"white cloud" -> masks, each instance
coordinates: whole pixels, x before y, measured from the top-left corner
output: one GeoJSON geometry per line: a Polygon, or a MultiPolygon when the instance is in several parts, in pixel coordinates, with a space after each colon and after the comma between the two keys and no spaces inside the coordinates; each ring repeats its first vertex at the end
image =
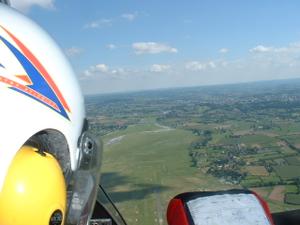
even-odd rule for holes
{"type": "Polygon", "coordinates": [[[265,67],[267,65],[279,66],[280,64],[281,66],[290,65],[290,66],[299,65],[300,53],[300,42],[295,42],[297,43],[292,43],[286,46],[280,47],[267,46],[259,45],[249,50],[250,53],[252,53],[252,57],[258,61],[263,62],[265,63],[265,67]]]}
{"type": "Polygon", "coordinates": [[[118,47],[114,44],[109,44],[105,46],[107,47],[107,48],[111,50],[116,49],[118,47]]]}
{"type": "Polygon", "coordinates": [[[128,75],[132,76],[130,75],[136,74],[141,71],[131,69],[127,69],[119,67],[115,68],[111,68],[107,65],[102,63],[100,64],[99,64],[91,66],[82,73],[80,79],[83,80],[91,80],[100,78],[103,79],[108,79],[106,78],[115,79],[123,79],[128,75]]]}
{"type": "Polygon", "coordinates": [[[216,63],[212,61],[207,62],[191,61],[192,62],[188,62],[185,64],[185,68],[188,70],[193,71],[202,71],[208,69],[212,69],[216,68],[216,63]]]}
{"type": "Polygon", "coordinates": [[[109,67],[105,64],[98,64],[94,66],[92,66],[83,72],[83,75],[86,77],[90,77],[100,74],[104,74],[109,72],[109,67]]]}
{"type": "Polygon", "coordinates": [[[150,42],[137,42],[132,44],[132,48],[133,48],[136,54],[156,54],[165,52],[170,53],[176,53],[179,51],[175,48],[162,43],[150,42]]]}
{"type": "Polygon", "coordinates": [[[136,19],[137,17],[137,13],[124,13],[126,14],[122,14],[121,16],[124,20],[125,19],[129,21],[132,21],[136,19]]]}
{"type": "Polygon", "coordinates": [[[73,46],[73,47],[66,49],[65,52],[67,56],[72,57],[78,55],[80,55],[83,51],[83,49],[76,47],[73,46]]]}
{"type": "Polygon", "coordinates": [[[13,7],[23,12],[27,12],[32,6],[38,6],[47,9],[54,9],[54,0],[10,0],[12,7],[13,7]]]}
{"type": "MultiPolygon", "coordinates": [[[[261,80],[268,80],[294,78],[300,77],[300,42],[288,44],[284,46],[259,45],[253,48],[251,53],[234,59],[226,60],[222,59],[222,57],[209,60],[192,60],[184,62],[178,62],[175,64],[153,64],[143,67],[138,64],[136,68],[128,67],[121,68],[119,67],[110,68],[104,64],[99,64],[100,66],[93,66],[89,68],[82,74],[81,81],[83,85],[83,90],[87,93],[112,92],[117,91],[136,90],[172,87],[217,84],[230,83],[247,82],[261,80]],[[160,75],[158,77],[155,73],[160,75]]],[[[143,50],[142,53],[149,53],[150,50],[143,50]]]]}
{"type": "Polygon", "coordinates": [[[259,45],[249,50],[251,53],[261,53],[270,52],[274,50],[273,47],[268,47],[261,45],[259,45]]]}
{"type": "Polygon", "coordinates": [[[168,71],[171,67],[170,65],[162,64],[153,64],[150,69],[151,72],[156,72],[158,73],[168,71]]]}
{"type": "Polygon", "coordinates": [[[102,19],[94,21],[93,21],[85,25],[84,28],[88,28],[93,29],[107,27],[111,26],[113,21],[110,19],[102,19]]]}
{"type": "Polygon", "coordinates": [[[159,73],[168,72],[169,75],[171,71],[171,65],[165,64],[154,64],[149,67],[142,68],[114,67],[111,68],[107,65],[102,63],[100,64],[94,65],[89,67],[89,68],[82,72],[80,76],[80,80],[90,81],[91,82],[95,80],[109,79],[118,80],[131,80],[134,84],[134,79],[139,79],[143,77],[153,77],[153,73],[159,73]]]}
{"type": "Polygon", "coordinates": [[[197,71],[204,70],[206,69],[206,65],[200,62],[196,61],[193,61],[186,63],[186,69],[193,71],[197,71]]]}
{"type": "Polygon", "coordinates": [[[95,66],[96,71],[102,72],[105,73],[109,71],[109,67],[105,64],[99,64],[95,66]]]}
{"type": "Polygon", "coordinates": [[[300,53],[300,43],[292,43],[287,46],[283,47],[277,47],[267,46],[259,45],[249,50],[252,53],[290,53],[300,53]]]}
{"type": "MultiPolygon", "coordinates": [[[[300,68],[300,42],[296,43],[292,43],[286,46],[280,47],[267,46],[259,45],[249,50],[252,54],[247,63],[250,64],[250,62],[254,63],[256,68],[262,68],[268,71],[275,71],[272,73],[277,73],[285,71],[286,75],[287,74],[291,73],[290,68],[300,68]]],[[[296,72],[300,75],[300,71],[296,72]]],[[[293,73],[296,73],[294,70],[293,73]]]]}
{"type": "Polygon", "coordinates": [[[216,64],[212,61],[211,61],[207,63],[207,66],[210,68],[216,68],[216,64]]]}
{"type": "Polygon", "coordinates": [[[225,54],[229,52],[229,49],[227,48],[221,48],[219,51],[219,53],[225,54]]]}
{"type": "Polygon", "coordinates": [[[111,70],[111,73],[114,74],[121,74],[125,72],[126,71],[122,68],[119,68],[111,70]]]}

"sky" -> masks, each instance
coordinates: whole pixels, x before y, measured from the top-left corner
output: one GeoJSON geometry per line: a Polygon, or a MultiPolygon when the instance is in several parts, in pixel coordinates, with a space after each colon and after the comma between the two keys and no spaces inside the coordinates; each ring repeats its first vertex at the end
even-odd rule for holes
{"type": "Polygon", "coordinates": [[[23,12],[43,27],[56,41],[69,59],[78,78],[84,94],[93,94],[142,90],[175,87],[248,82],[262,80],[287,79],[300,77],[300,1],[296,0],[283,1],[279,0],[253,0],[249,1],[233,0],[222,1],[217,0],[92,0],[11,0],[12,6],[23,12]]]}

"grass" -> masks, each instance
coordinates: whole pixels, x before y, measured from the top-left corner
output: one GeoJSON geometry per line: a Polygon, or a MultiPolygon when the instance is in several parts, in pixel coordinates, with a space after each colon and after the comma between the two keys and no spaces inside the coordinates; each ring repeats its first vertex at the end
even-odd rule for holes
{"type": "MultiPolygon", "coordinates": [[[[159,224],[159,225],[166,224],[165,217],[165,211],[169,200],[177,194],[182,192],[200,190],[216,190],[232,188],[232,186],[220,183],[216,178],[203,174],[196,168],[190,167],[191,163],[187,150],[189,144],[197,138],[191,132],[177,129],[173,130],[158,132],[143,132],[149,130],[149,125],[138,125],[125,130],[104,136],[104,144],[112,138],[114,138],[122,135],[126,135],[119,143],[110,145],[105,148],[104,155],[103,171],[102,183],[108,190],[112,198],[123,213],[129,224],[142,224],[146,225],[159,224]]],[[[157,130],[162,129],[158,127],[151,127],[157,130]]]]}
{"type": "Polygon", "coordinates": [[[277,141],[275,138],[260,134],[258,135],[246,135],[239,137],[233,137],[231,138],[226,135],[223,135],[222,138],[217,138],[219,139],[215,141],[219,143],[220,144],[229,144],[233,145],[238,144],[242,144],[242,143],[248,146],[257,145],[265,146],[269,146],[276,145],[276,141],[277,141]]]}
{"type": "Polygon", "coordinates": [[[269,174],[265,168],[264,166],[247,166],[246,169],[251,175],[258,176],[268,176],[269,174]]]}
{"type": "Polygon", "coordinates": [[[286,185],[286,192],[289,193],[296,193],[298,190],[297,186],[295,185],[286,185]]]}
{"type": "Polygon", "coordinates": [[[243,179],[241,183],[242,186],[245,187],[255,187],[259,186],[262,182],[260,178],[255,178],[251,179],[245,178],[247,179],[243,179]]]}
{"type": "Polygon", "coordinates": [[[300,125],[299,123],[289,122],[280,122],[279,125],[281,129],[280,130],[280,134],[285,135],[289,133],[300,132],[300,125]]]}
{"type": "Polygon", "coordinates": [[[300,205],[300,194],[287,193],[285,196],[285,202],[289,204],[298,205],[300,205]]]}
{"type": "Polygon", "coordinates": [[[286,165],[282,166],[275,166],[273,167],[275,171],[281,179],[287,180],[296,178],[300,177],[300,166],[297,166],[286,165]]]}
{"type": "Polygon", "coordinates": [[[300,161],[298,157],[287,157],[289,158],[285,158],[285,159],[289,165],[291,165],[300,166],[300,161]]]}
{"type": "MultiPolygon", "coordinates": [[[[237,188],[237,186],[222,183],[217,179],[211,176],[205,174],[195,167],[191,167],[191,162],[188,153],[188,148],[191,143],[199,139],[199,136],[196,136],[190,131],[178,129],[170,129],[164,128],[156,124],[154,120],[149,119],[140,124],[129,126],[126,130],[116,131],[103,137],[104,144],[117,137],[124,136],[119,141],[110,145],[105,145],[102,182],[121,211],[129,224],[140,224],[149,225],[151,224],[166,225],[165,216],[165,212],[169,200],[179,193],[188,191],[205,190],[217,190],[233,188],[237,188]]],[[[241,185],[245,187],[256,187],[268,183],[278,183],[280,180],[278,176],[282,179],[290,179],[300,175],[296,160],[292,157],[286,159],[291,166],[274,166],[275,172],[265,177],[266,171],[260,166],[247,167],[252,175],[248,176],[242,181],[241,185]]],[[[260,160],[274,160],[279,157],[278,152],[281,148],[277,146],[278,139],[262,135],[247,135],[240,138],[228,138],[228,133],[220,134],[214,132],[211,143],[225,143],[223,141],[243,143],[247,145],[258,144],[264,146],[270,146],[270,151],[259,153],[250,157],[255,157],[255,161],[260,160]]],[[[269,204],[272,211],[280,211],[298,208],[296,205],[287,205],[282,202],[269,199],[268,196],[272,191],[272,187],[264,187],[260,190],[269,204]]],[[[209,153],[207,157],[216,158],[220,157],[219,150],[207,149],[203,152],[209,153]]],[[[291,185],[286,187],[286,192],[294,192],[295,186],[291,185]]]]}
{"type": "Polygon", "coordinates": [[[300,135],[298,134],[296,135],[291,135],[283,137],[287,140],[287,141],[293,145],[298,148],[300,143],[299,139],[300,137],[300,135]]]}

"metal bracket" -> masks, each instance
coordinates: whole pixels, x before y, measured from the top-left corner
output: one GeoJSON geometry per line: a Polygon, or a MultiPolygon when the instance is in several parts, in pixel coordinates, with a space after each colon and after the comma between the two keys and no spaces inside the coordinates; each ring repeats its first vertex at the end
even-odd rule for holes
{"type": "Polygon", "coordinates": [[[106,218],[104,219],[92,219],[89,221],[89,225],[112,225],[112,220],[108,218],[106,220],[106,218]]]}

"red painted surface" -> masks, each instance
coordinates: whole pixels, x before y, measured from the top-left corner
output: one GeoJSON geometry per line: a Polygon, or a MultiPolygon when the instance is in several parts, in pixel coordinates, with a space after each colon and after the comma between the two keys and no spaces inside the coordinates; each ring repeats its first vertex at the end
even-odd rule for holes
{"type": "Polygon", "coordinates": [[[183,204],[182,200],[178,199],[172,199],[169,204],[168,206],[167,213],[167,220],[169,225],[188,225],[190,224],[186,215],[185,209],[183,204]]]}

